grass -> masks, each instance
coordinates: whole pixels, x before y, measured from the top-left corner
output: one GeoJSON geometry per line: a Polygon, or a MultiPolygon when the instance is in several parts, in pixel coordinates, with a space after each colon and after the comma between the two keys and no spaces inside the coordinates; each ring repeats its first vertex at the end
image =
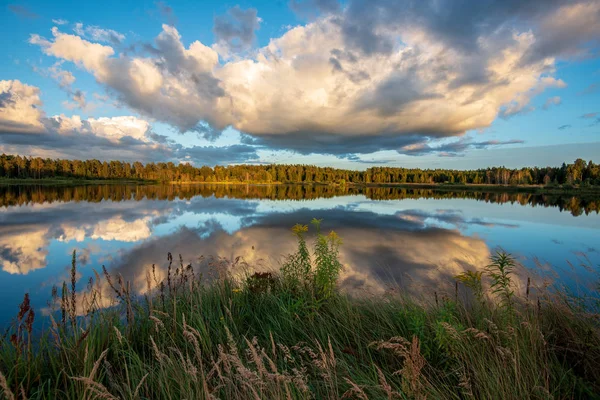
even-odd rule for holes
{"type": "MultiPolygon", "coordinates": [[[[74,253],[70,283],[53,291],[52,329],[38,337],[32,330],[35,314],[26,296],[14,324],[0,343],[0,391],[8,399],[205,399],[212,398],[235,399],[467,399],[543,399],[600,398],[600,332],[597,301],[573,298],[563,292],[544,291],[532,298],[529,286],[522,297],[514,289],[512,279],[513,258],[506,253],[497,253],[481,273],[472,271],[457,276],[457,282],[472,290],[473,299],[435,293],[435,302],[394,292],[381,297],[351,297],[336,290],[335,283],[341,267],[336,255],[342,240],[334,233],[318,235],[313,247],[304,238],[306,225],[296,225],[293,230],[299,244],[297,252],[288,256],[280,273],[262,272],[235,276],[230,272],[247,267],[238,259],[232,265],[220,260],[213,261],[214,280],[199,276],[188,266],[169,255],[165,279],[158,279],[156,268],[148,269],[146,293],[134,295],[130,284],[104,270],[82,290],[77,291],[77,267],[74,253]]],[[[318,231],[320,221],[312,221],[318,231]]]]}

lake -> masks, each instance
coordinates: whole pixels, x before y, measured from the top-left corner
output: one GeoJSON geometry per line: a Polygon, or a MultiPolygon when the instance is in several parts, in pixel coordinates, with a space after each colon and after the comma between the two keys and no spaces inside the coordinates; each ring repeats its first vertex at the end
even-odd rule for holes
{"type": "Polygon", "coordinates": [[[77,290],[83,292],[95,270],[101,274],[103,264],[110,273],[132,282],[135,293],[146,293],[147,273],[155,263],[155,275],[164,278],[168,252],[172,253],[178,264],[180,253],[184,262],[209,278],[215,264],[238,260],[238,267],[261,271],[278,267],[286,255],[294,251],[296,243],[290,228],[296,223],[309,224],[312,218],[322,219],[323,230],[335,230],[342,239],[341,260],[345,266],[340,283],[343,290],[358,294],[382,293],[397,287],[415,290],[426,296],[435,293],[453,293],[455,275],[467,269],[480,270],[487,265],[490,254],[501,248],[513,254],[526,269],[517,277],[522,289],[524,276],[531,276],[537,284],[561,283],[574,290],[583,291],[598,283],[596,270],[600,264],[600,220],[598,199],[563,195],[546,196],[521,193],[442,191],[428,189],[374,188],[287,185],[111,185],[78,186],[0,186],[0,327],[6,325],[16,313],[24,294],[30,293],[35,310],[47,310],[53,287],[70,280],[71,252],[76,249],[78,267],[77,290]]]}

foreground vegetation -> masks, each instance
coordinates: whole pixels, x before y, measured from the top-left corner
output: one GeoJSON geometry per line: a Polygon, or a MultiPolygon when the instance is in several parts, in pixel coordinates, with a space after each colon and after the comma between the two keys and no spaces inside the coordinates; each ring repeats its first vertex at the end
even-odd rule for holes
{"type": "Polygon", "coordinates": [[[413,168],[372,167],[364,171],[348,170],[308,165],[237,165],[208,167],[204,166],[199,168],[186,163],[175,164],[171,162],[148,163],[115,161],[47,159],[0,154],[0,178],[17,179],[54,179],[58,178],[95,179],[132,179],[167,182],[252,183],[298,183],[355,184],[423,183],[430,184],[448,183],[500,185],[581,185],[585,186],[600,185],[600,165],[578,159],[572,164],[563,164],[559,167],[532,167],[516,169],[501,167],[473,170],[423,169],[413,168]]]}
{"type": "MultiPolygon", "coordinates": [[[[104,279],[97,275],[84,291],[77,289],[76,257],[73,253],[72,282],[54,291],[52,329],[38,340],[33,329],[35,314],[26,296],[13,327],[2,340],[0,351],[0,391],[6,398],[118,399],[207,398],[244,399],[314,398],[399,399],[451,398],[524,399],[600,398],[600,331],[597,299],[576,299],[564,293],[546,291],[535,293],[528,283],[526,293],[515,293],[513,278],[514,259],[502,252],[493,256],[485,270],[466,272],[456,277],[457,283],[471,289],[469,298],[434,291],[426,296],[430,301],[394,291],[382,297],[353,298],[339,292],[335,286],[342,267],[337,257],[341,241],[335,233],[318,234],[313,247],[304,241],[308,226],[296,225],[292,230],[298,241],[298,250],[287,257],[279,273],[258,272],[241,276],[231,272],[245,265],[237,259],[233,266],[217,259],[213,264],[215,275],[212,281],[169,256],[166,278],[159,279],[154,267],[147,272],[147,289],[143,295],[134,295],[130,284],[104,270],[104,279]],[[116,305],[109,307],[104,288],[110,288],[116,305]]],[[[314,228],[319,230],[321,222],[314,220],[314,228]]]]}

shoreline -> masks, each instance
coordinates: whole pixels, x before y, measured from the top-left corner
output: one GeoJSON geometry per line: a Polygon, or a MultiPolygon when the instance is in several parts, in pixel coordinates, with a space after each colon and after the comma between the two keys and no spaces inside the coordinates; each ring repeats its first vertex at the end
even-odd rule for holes
{"type": "Polygon", "coordinates": [[[102,184],[141,184],[141,185],[158,183],[156,181],[134,180],[128,179],[124,180],[116,179],[81,179],[61,178],[51,179],[44,178],[40,179],[26,178],[12,179],[0,178],[0,186],[29,185],[39,185],[43,186],[62,185],[72,186],[102,184]]]}
{"type": "Polygon", "coordinates": [[[194,185],[271,186],[288,185],[311,186],[322,186],[362,188],[395,188],[418,189],[427,189],[441,191],[501,192],[513,193],[517,192],[537,194],[600,194],[600,186],[570,186],[519,185],[473,184],[422,183],[348,183],[344,184],[319,182],[233,182],[229,181],[217,182],[183,181],[172,181],[164,182],[153,180],[109,179],[78,179],[62,178],[50,179],[46,178],[40,179],[25,178],[21,179],[5,179],[0,179],[0,186],[30,185],[51,186],[58,186],[101,185],[108,184],[115,185],[119,184],[130,185],[194,185]]]}

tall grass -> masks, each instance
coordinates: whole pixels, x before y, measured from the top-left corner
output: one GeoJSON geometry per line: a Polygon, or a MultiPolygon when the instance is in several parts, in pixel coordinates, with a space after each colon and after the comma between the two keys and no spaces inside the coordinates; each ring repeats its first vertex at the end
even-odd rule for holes
{"type": "Polygon", "coordinates": [[[494,255],[482,273],[470,271],[455,278],[471,290],[477,301],[471,303],[449,295],[430,303],[403,293],[378,297],[353,298],[337,291],[335,284],[341,268],[337,255],[341,240],[335,234],[321,235],[319,221],[312,221],[319,234],[311,249],[304,236],[309,227],[300,224],[294,228],[299,250],[287,258],[280,274],[265,272],[234,278],[228,265],[219,264],[219,279],[209,282],[169,254],[167,278],[158,281],[154,268],[148,271],[146,294],[136,296],[123,278],[106,273],[89,282],[87,290],[76,292],[76,256],[73,257],[71,287],[65,283],[61,296],[53,291],[56,312],[51,315],[52,328],[33,343],[32,325],[35,315],[26,295],[14,325],[0,343],[0,392],[8,399],[246,399],[336,399],[340,398],[379,399],[526,399],[600,398],[600,333],[597,302],[580,301],[560,292],[541,292],[539,299],[521,298],[510,281],[514,259],[504,252],[494,255]],[[105,280],[114,293],[114,306],[106,308],[99,280],[105,280]]]}

